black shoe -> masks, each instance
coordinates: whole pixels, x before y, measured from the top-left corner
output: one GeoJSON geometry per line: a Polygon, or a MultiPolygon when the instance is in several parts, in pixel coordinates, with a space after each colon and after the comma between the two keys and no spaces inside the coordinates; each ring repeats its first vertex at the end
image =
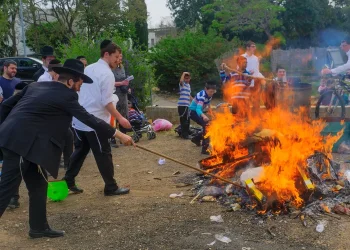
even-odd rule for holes
{"type": "Polygon", "coordinates": [[[8,206],[8,208],[12,209],[19,208],[20,206],[20,204],[18,200],[19,199],[11,198],[10,202],[8,206]]]}
{"type": "Polygon", "coordinates": [[[64,231],[59,231],[53,230],[49,228],[48,229],[40,231],[38,230],[34,230],[30,229],[29,234],[30,237],[33,238],[39,238],[46,237],[50,238],[63,237],[65,233],[64,231]]]}
{"type": "Polygon", "coordinates": [[[195,145],[199,147],[200,145],[200,140],[195,137],[194,136],[191,140],[192,143],[197,144],[195,145]]]}
{"type": "Polygon", "coordinates": [[[130,191],[130,189],[126,188],[118,188],[117,190],[113,191],[106,192],[104,193],[106,197],[107,196],[121,195],[128,194],[130,191]]]}
{"type": "Polygon", "coordinates": [[[69,190],[75,194],[78,194],[83,193],[84,190],[79,188],[75,185],[76,186],[69,187],[69,190]]]}
{"type": "Polygon", "coordinates": [[[208,150],[204,149],[202,149],[201,154],[208,155],[210,155],[210,152],[208,150]]]}

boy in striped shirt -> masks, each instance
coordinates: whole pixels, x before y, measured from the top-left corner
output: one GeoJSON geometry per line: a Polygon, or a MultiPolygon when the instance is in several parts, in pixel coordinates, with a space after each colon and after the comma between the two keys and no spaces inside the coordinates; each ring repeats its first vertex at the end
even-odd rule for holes
{"type": "Polygon", "coordinates": [[[190,122],[189,111],[189,106],[192,99],[190,83],[191,77],[189,72],[183,72],[179,84],[180,96],[178,102],[178,113],[180,117],[181,135],[182,138],[187,139],[192,139],[189,135],[190,122]]]}
{"type": "Polygon", "coordinates": [[[250,108],[249,100],[251,95],[250,90],[250,86],[253,79],[249,77],[250,73],[247,70],[247,59],[243,56],[239,56],[237,59],[237,72],[233,72],[227,75],[225,73],[224,69],[226,65],[222,63],[222,71],[220,71],[221,80],[224,85],[225,93],[226,94],[225,98],[228,102],[232,104],[232,113],[239,116],[243,118],[247,117],[249,112],[250,108]]]}
{"type": "Polygon", "coordinates": [[[210,103],[214,94],[216,93],[216,84],[214,81],[210,81],[206,83],[204,90],[203,90],[196,94],[195,98],[193,99],[191,104],[189,108],[190,110],[190,118],[198,124],[202,126],[203,130],[203,132],[197,135],[190,140],[198,146],[200,146],[201,140],[202,142],[202,154],[209,154],[208,150],[209,144],[209,140],[208,138],[204,139],[204,135],[206,134],[206,127],[209,121],[209,118],[204,114],[204,110],[208,107],[210,108],[210,103]]]}

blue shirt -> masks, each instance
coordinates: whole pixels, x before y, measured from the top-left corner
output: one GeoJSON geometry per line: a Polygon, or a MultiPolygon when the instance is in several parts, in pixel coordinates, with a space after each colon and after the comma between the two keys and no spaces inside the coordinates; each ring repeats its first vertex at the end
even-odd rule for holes
{"type": "Polygon", "coordinates": [[[249,86],[251,85],[252,80],[253,79],[249,77],[250,73],[246,70],[240,74],[233,72],[228,75],[226,75],[224,71],[220,71],[220,76],[223,83],[224,84],[230,84],[229,88],[231,88],[229,92],[231,94],[230,98],[233,99],[239,99],[243,98],[244,99],[248,99],[250,96],[250,90],[249,86]]]}
{"type": "Polygon", "coordinates": [[[0,86],[3,92],[3,96],[4,100],[5,100],[11,97],[13,94],[15,90],[15,86],[19,83],[20,83],[20,79],[16,78],[10,79],[12,80],[7,79],[2,76],[0,78],[0,86]]]}
{"type": "Polygon", "coordinates": [[[188,107],[190,104],[191,98],[190,100],[191,90],[190,84],[183,82],[182,87],[180,83],[179,85],[180,91],[180,96],[178,102],[178,106],[184,106],[188,107]]]}
{"type": "Polygon", "coordinates": [[[190,106],[189,109],[193,111],[197,111],[196,112],[200,117],[203,113],[203,110],[209,105],[212,99],[212,97],[209,97],[206,92],[207,91],[203,90],[198,93],[197,93],[190,106]]]}

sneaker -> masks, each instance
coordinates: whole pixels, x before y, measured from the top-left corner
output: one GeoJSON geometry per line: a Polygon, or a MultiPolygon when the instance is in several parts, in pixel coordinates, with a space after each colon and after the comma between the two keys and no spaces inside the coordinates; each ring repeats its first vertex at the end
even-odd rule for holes
{"type": "Polygon", "coordinates": [[[18,200],[19,199],[11,198],[10,202],[8,206],[8,208],[12,209],[19,208],[20,206],[20,204],[18,200]]]}
{"type": "Polygon", "coordinates": [[[75,185],[76,186],[69,187],[69,189],[72,193],[77,194],[83,193],[84,190],[79,188],[75,185]]]}

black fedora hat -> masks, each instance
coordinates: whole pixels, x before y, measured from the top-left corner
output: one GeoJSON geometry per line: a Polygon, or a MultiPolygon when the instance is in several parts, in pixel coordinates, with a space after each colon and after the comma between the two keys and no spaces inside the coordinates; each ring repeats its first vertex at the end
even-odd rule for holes
{"type": "Polygon", "coordinates": [[[49,46],[44,46],[41,50],[41,56],[54,56],[54,51],[53,47],[49,46]]]}
{"type": "Polygon", "coordinates": [[[63,65],[64,66],[60,66],[52,67],[52,69],[53,71],[58,74],[67,73],[72,74],[72,75],[81,77],[84,83],[93,83],[93,81],[91,78],[84,74],[84,67],[83,63],[79,60],[75,59],[67,59],[63,65]]]}

